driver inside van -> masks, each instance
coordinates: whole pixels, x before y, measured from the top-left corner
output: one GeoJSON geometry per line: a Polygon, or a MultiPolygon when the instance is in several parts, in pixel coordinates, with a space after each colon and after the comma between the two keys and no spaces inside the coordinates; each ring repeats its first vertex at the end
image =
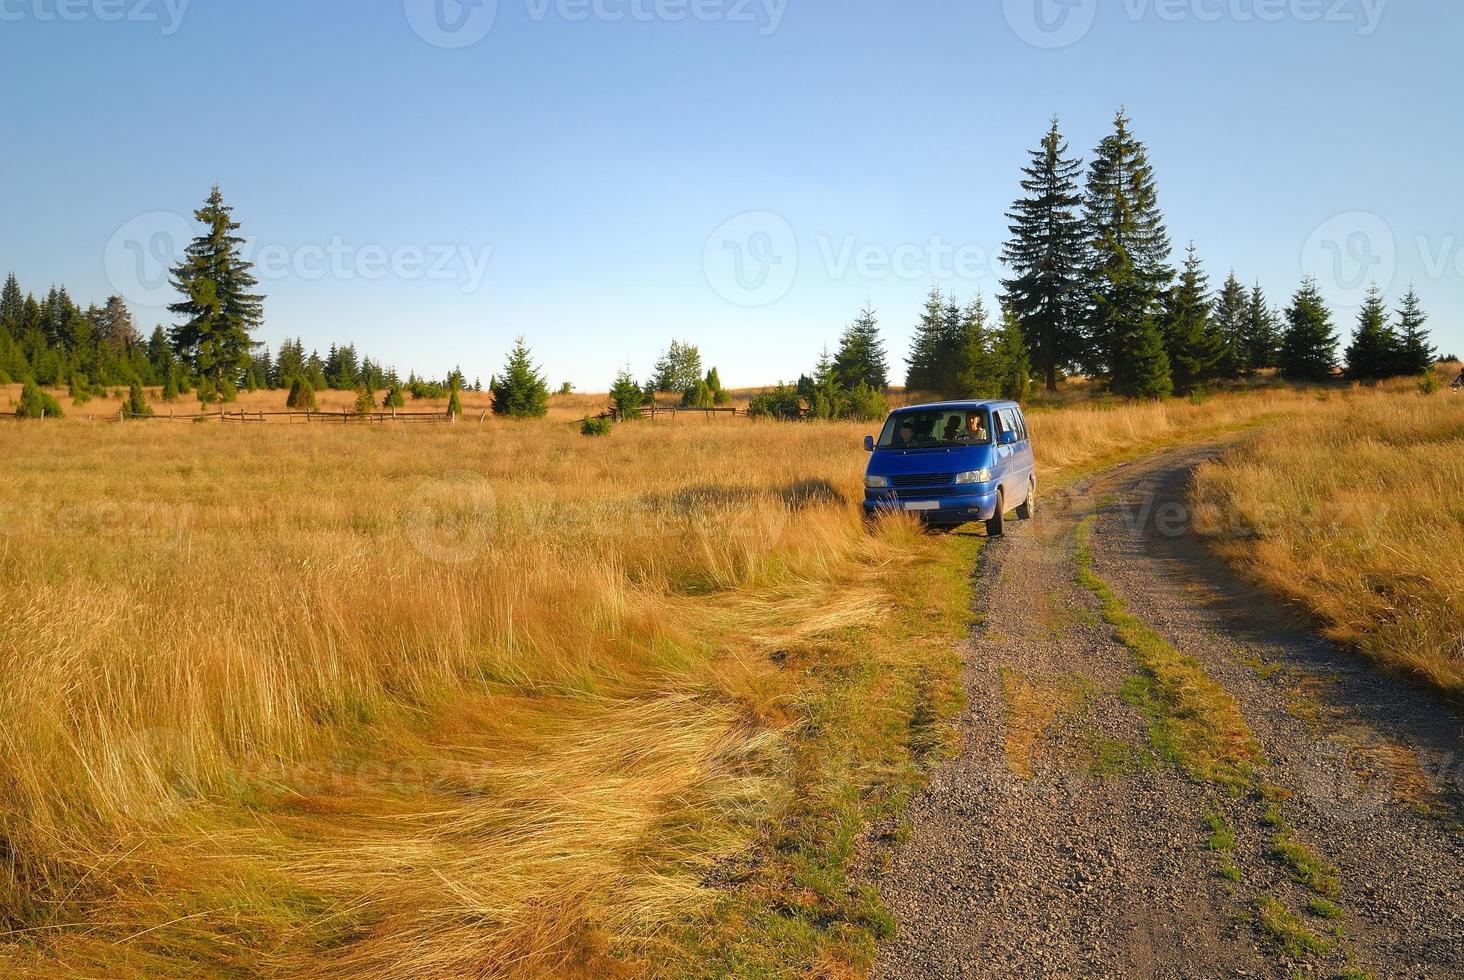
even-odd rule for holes
{"type": "Polygon", "coordinates": [[[986,424],[985,415],[980,412],[972,412],[967,415],[965,430],[961,435],[962,440],[983,443],[989,440],[986,424]]]}

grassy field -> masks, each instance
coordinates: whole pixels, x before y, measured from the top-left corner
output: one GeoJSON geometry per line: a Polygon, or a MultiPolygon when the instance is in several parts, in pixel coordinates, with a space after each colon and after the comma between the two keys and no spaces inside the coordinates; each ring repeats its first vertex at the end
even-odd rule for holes
{"type": "MultiPolygon", "coordinates": [[[[432,427],[258,426],[3,422],[0,559],[0,747],[8,766],[0,791],[0,965],[13,974],[193,975],[202,972],[441,976],[858,973],[891,923],[852,873],[887,841],[867,828],[889,825],[944,746],[943,721],[955,710],[976,536],[931,537],[898,520],[867,534],[859,519],[865,426],[684,419],[621,425],[609,439],[584,440],[567,420],[584,413],[576,402],[543,422],[432,427]]],[[[1066,408],[1034,414],[1032,424],[1047,485],[1145,449],[1321,406],[1315,395],[1281,390],[1191,403],[1066,408]]]]}
{"type": "Polygon", "coordinates": [[[1330,636],[1455,695],[1464,693],[1464,421],[1464,396],[1444,391],[1427,398],[1398,385],[1378,392],[1362,392],[1320,403],[1310,411],[1261,432],[1222,462],[1199,471],[1196,492],[1198,521],[1218,536],[1225,552],[1250,574],[1318,617],[1330,636]]]}

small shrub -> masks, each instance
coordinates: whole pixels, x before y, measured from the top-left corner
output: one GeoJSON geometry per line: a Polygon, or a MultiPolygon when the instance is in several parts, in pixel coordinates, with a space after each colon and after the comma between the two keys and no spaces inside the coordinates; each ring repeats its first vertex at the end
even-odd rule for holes
{"type": "Polygon", "coordinates": [[[358,415],[368,415],[375,411],[376,405],[373,393],[365,386],[358,386],[356,390],[356,397],[354,405],[354,412],[358,415]]]}
{"type": "Polygon", "coordinates": [[[610,418],[603,418],[593,417],[584,419],[581,428],[582,435],[594,437],[607,436],[613,431],[614,423],[610,418]]]}
{"type": "Polygon", "coordinates": [[[861,382],[849,393],[845,417],[851,420],[863,422],[883,421],[889,413],[888,404],[883,394],[865,383],[861,382]]]}
{"type": "Polygon", "coordinates": [[[126,413],[130,416],[137,417],[146,417],[154,415],[154,411],[148,403],[142,387],[140,383],[134,382],[131,386],[128,398],[125,404],[126,413]]]}
{"type": "Polygon", "coordinates": [[[749,406],[749,413],[752,417],[785,420],[797,420],[802,418],[802,406],[796,390],[780,383],[774,391],[761,393],[753,398],[749,406]]]}
{"type": "Polygon", "coordinates": [[[314,411],[316,407],[316,400],[314,388],[306,381],[297,377],[292,381],[287,400],[287,408],[293,410],[314,411]]]}
{"type": "Polygon", "coordinates": [[[1427,396],[1435,394],[1440,390],[1442,386],[1436,374],[1432,372],[1428,372],[1421,377],[1418,382],[1418,388],[1421,394],[1427,396]]]}
{"type": "Polygon", "coordinates": [[[58,402],[31,381],[24,385],[16,413],[17,418],[63,418],[64,414],[58,402]]]}

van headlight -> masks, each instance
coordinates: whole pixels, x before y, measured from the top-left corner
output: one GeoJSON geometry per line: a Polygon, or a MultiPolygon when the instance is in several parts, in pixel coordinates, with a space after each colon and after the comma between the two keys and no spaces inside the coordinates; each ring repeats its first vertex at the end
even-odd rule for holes
{"type": "Polygon", "coordinates": [[[865,487],[868,489],[886,489],[890,488],[891,482],[889,478],[884,476],[865,476],[865,487]]]}
{"type": "Polygon", "coordinates": [[[980,469],[982,470],[970,471],[957,474],[954,482],[958,485],[964,485],[979,484],[991,482],[992,478],[992,473],[990,469],[980,469]]]}

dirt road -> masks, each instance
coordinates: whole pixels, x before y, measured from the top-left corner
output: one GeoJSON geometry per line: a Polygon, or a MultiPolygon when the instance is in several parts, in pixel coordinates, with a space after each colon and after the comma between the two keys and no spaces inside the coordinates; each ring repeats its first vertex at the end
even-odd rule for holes
{"type": "Polygon", "coordinates": [[[1270,598],[1239,582],[1188,528],[1182,509],[1192,468],[1216,447],[1165,452],[1044,499],[1035,522],[1010,522],[1008,536],[984,549],[977,598],[984,621],[970,639],[962,755],[942,768],[912,809],[912,834],[877,880],[900,924],[898,936],[882,950],[875,974],[882,977],[1464,977],[1464,845],[1460,830],[1464,751],[1460,718],[1429,692],[1387,676],[1317,637],[1270,598]],[[1129,613],[1214,681],[1253,735],[1259,761],[1240,783],[1189,774],[1164,739],[1191,719],[1163,715],[1145,695],[1136,647],[1123,641],[1091,580],[1078,580],[1076,530],[1091,520],[1091,569],[1129,613]]]}

